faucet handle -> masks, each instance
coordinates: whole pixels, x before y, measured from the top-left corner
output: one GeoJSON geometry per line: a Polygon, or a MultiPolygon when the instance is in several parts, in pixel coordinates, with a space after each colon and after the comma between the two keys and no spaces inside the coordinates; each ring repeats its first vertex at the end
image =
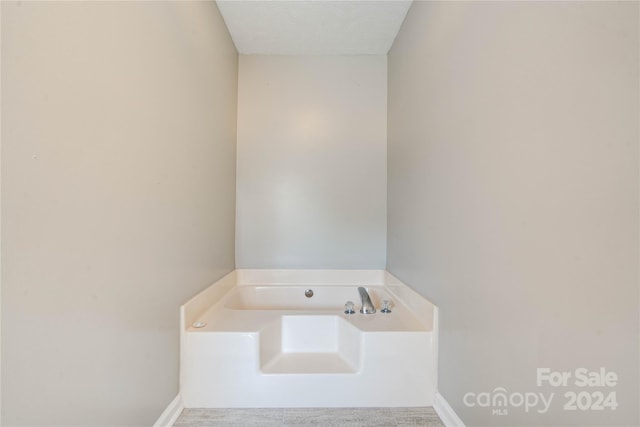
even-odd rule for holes
{"type": "Polygon", "coordinates": [[[355,306],[353,302],[351,301],[347,301],[345,304],[345,309],[344,313],[350,315],[355,313],[355,306]]]}
{"type": "Polygon", "coordinates": [[[390,307],[392,306],[392,302],[389,300],[384,300],[382,301],[381,310],[379,310],[383,313],[391,313],[391,311],[390,307]]]}

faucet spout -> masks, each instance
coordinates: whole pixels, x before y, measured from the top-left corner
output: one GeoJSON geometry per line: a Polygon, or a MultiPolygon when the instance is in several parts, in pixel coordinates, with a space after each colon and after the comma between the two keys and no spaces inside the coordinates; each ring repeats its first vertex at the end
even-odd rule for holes
{"type": "Polygon", "coordinates": [[[358,287],[358,291],[360,295],[362,303],[362,307],[360,311],[360,313],[365,314],[374,314],[376,311],[374,306],[367,291],[364,287],[358,287]]]}

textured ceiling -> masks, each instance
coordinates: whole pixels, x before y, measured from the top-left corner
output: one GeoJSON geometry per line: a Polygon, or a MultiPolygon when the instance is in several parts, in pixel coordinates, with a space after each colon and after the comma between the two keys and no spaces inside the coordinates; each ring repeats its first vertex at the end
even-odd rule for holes
{"type": "Polygon", "coordinates": [[[340,1],[318,0],[217,0],[218,5],[236,47],[241,54],[297,55],[386,54],[389,50],[411,4],[411,0],[344,0],[340,1]]]}

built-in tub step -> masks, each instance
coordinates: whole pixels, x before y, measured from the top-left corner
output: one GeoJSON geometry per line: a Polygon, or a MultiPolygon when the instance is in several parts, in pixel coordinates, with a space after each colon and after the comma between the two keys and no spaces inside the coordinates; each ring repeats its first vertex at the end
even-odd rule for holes
{"type": "Polygon", "coordinates": [[[338,315],[284,315],[279,317],[260,331],[260,354],[261,372],[266,373],[276,374],[299,373],[355,373],[359,370],[360,350],[362,339],[362,332],[338,315]]]}
{"type": "Polygon", "coordinates": [[[333,374],[337,373],[350,374],[358,372],[351,364],[337,353],[282,353],[277,355],[265,364],[261,366],[262,373],[267,374],[333,374]]]}

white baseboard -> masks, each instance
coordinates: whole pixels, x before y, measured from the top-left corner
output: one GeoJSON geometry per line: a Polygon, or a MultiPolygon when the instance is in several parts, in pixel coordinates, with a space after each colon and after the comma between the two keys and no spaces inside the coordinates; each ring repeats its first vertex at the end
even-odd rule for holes
{"type": "Polygon", "coordinates": [[[454,411],[445,399],[440,394],[436,392],[433,403],[433,407],[436,412],[446,427],[466,427],[462,421],[454,411]]]}
{"type": "Polygon", "coordinates": [[[180,393],[174,399],[168,406],[160,416],[153,426],[154,427],[171,427],[177,419],[181,413],[184,407],[180,393]]]}

